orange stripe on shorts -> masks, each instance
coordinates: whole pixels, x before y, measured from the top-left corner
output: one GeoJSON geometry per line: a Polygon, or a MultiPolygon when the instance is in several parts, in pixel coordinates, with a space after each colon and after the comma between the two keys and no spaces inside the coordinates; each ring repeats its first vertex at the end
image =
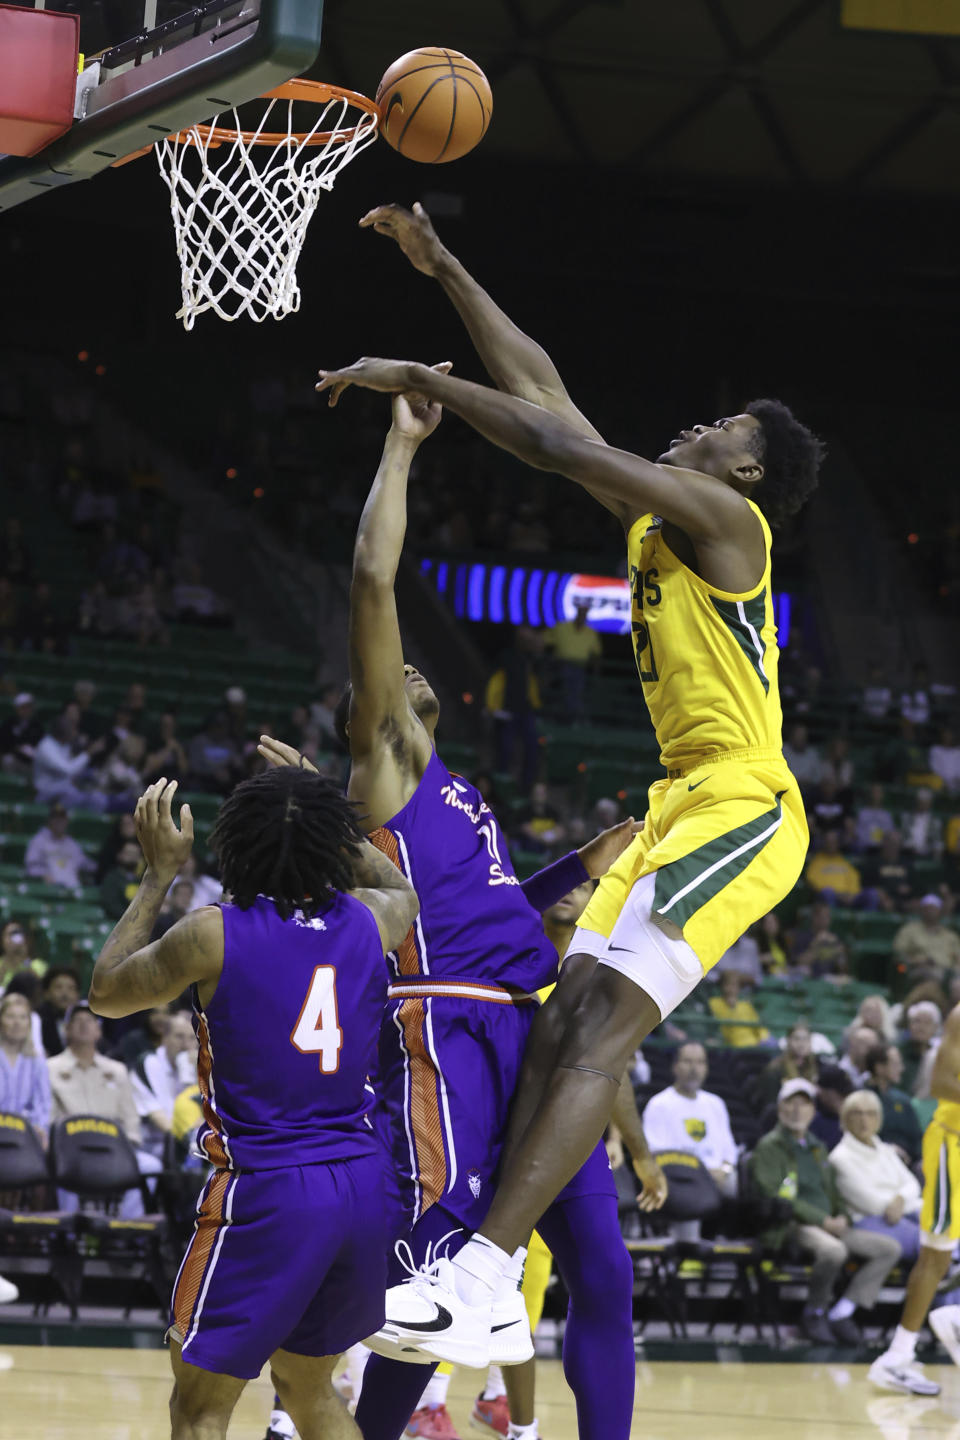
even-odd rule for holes
{"type": "Polygon", "coordinates": [[[209,1033],[206,1018],[201,1014],[198,1018],[198,1082],[201,1093],[204,1119],[209,1129],[202,1139],[201,1145],[211,1162],[218,1168],[228,1168],[230,1163],[221,1136],[221,1121],[212,1104],[210,1082],[213,1064],[209,1033]]]}
{"type": "Polygon", "coordinates": [[[421,999],[407,999],[402,1002],[399,1013],[404,1032],[404,1041],[409,1055],[411,1120],[424,1211],[441,1197],[446,1187],[447,1171],[443,1142],[443,1132],[437,1093],[437,1074],[425,1042],[424,1034],[425,1002],[421,999]]]}
{"type": "MultiPolygon", "coordinates": [[[[396,950],[398,965],[401,975],[420,975],[420,964],[415,942],[414,927],[412,926],[403,940],[396,950]]],[[[399,855],[399,847],[396,837],[384,826],[371,832],[367,837],[370,842],[390,859],[393,864],[403,873],[399,855]]]]}
{"type": "Polygon", "coordinates": [[[194,1310],[202,1285],[208,1261],[223,1222],[223,1211],[227,1187],[234,1177],[229,1171],[221,1170],[213,1177],[196,1222],[194,1234],[190,1241],[173,1296],[173,1312],[175,1321],[184,1339],[189,1335],[194,1310]]]}

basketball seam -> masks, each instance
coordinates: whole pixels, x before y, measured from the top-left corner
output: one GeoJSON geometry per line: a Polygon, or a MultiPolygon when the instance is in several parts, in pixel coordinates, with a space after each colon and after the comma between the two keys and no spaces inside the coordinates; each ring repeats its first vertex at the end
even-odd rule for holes
{"type": "Polygon", "coordinates": [[[450,73],[446,72],[433,81],[420,96],[404,125],[402,130],[397,140],[397,149],[402,153],[402,147],[405,135],[410,125],[413,121],[418,111],[436,85],[449,77],[450,73]]]}
{"type": "MultiPolygon", "coordinates": [[[[485,135],[490,117],[484,105],[482,97],[476,87],[466,75],[460,75],[451,69],[446,71],[431,82],[419,97],[396,140],[396,147],[401,154],[405,136],[419,109],[437,84],[447,79],[452,79],[454,92],[453,107],[453,114],[447,138],[434,163],[440,162],[449,145],[452,134],[457,102],[457,85],[460,80],[467,84],[477,99],[480,108],[483,125],[478,141],[485,135]]],[[[404,74],[401,81],[395,82],[398,86],[410,75],[418,72],[411,71],[404,74]]],[[[440,68],[433,66],[427,66],[420,69],[440,68]]]]}
{"type": "Polygon", "coordinates": [[[453,95],[447,137],[437,157],[437,162],[441,161],[449,146],[453,133],[456,121],[458,96],[457,75],[449,52],[445,52],[453,84],[453,95]]]}

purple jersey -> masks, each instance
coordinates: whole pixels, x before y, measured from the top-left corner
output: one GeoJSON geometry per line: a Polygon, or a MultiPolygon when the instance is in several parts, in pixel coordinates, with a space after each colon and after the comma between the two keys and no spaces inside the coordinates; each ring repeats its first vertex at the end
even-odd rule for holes
{"type": "Polygon", "coordinates": [[[194,991],[195,1025],[199,1041],[198,1074],[205,1118],[197,1137],[198,1148],[217,1167],[232,1170],[264,1170],[354,1158],[375,1152],[375,1140],[364,1119],[372,1101],[365,1079],[373,1068],[386,997],[387,973],[379,930],[371,911],[356,898],[340,893],[326,912],[310,920],[299,914],[283,922],[269,898],[261,897],[248,909],[223,905],[224,954],[222,974],[210,1004],[202,1011],[194,991]]]}
{"type": "Polygon", "coordinates": [[[449,773],[435,752],[408,804],[368,838],[395,862],[417,891],[421,910],[405,943],[389,956],[397,977],[463,977],[534,992],[557,978],[557,953],[543,933],[541,918],[525,898],[510,861],[507,846],[496,819],[474,785],[449,773]]]}

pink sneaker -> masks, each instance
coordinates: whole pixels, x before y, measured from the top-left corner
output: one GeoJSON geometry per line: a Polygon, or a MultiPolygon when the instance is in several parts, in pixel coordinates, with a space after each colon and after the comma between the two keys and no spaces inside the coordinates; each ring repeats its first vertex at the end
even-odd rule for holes
{"type": "Polygon", "coordinates": [[[510,1420],[509,1406],[506,1394],[492,1399],[484,1399],[482,1393],[476,1399],[470,1419],[471,1427],[480,1430],[485,1430],[497,1436],[507,1437],[510,1420]]]}
{"type": "Polygon", "coordinates": [[[408,1421],[405,1431],[406,1436],[416,1437],[420,1440],[461,1440],[445,1405],[427,1405],[415,1411],[408,1421]]]}

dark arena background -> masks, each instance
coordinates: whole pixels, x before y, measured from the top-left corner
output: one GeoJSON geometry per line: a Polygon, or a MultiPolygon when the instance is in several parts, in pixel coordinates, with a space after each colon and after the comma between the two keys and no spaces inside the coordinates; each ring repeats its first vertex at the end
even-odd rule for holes
{"type": "MultiPolygon", "coordinates": [[[[180,1005],[105,1024],[91,1042],[131,1101],[119,1130],[154,1162],[124,1187],[95,1156],[63,1186],[70,1114],[87,1114],[65,1021],[144,868],[123,801],[159,775],[176,776],[198,824],[194,858],[160,923],[221,896],[209,835],[222,798],[261,766],[256,739],[267,732],[298,747],[339,785],[349,768],[332,717],[345,678],[352,541],[389,424],[388,397],[351,389],[333,412],[314,391],[316,372],[369,355],[452,363],[455,376],[486,377],[442,288],[357,220],[375,204],[422,202],[445,244],[556,364],[575,403],[613,446],[656,458],[682,428],[738,413],[751,397],[778,396],[827,444],[813,500],[773,538],[785,753],[806,803],[812,843],[803,879],[637,1052],[631,1073],[639,1109],[673,1086],[678,1053],[705,1063],[689,1093],[721,1097],[733,1147],[702,1164],[735,1180],[697,1212],[671,1198],[659,1214],[641,1214],[629,1154],[610,1136],[623,1234],[634,1264],[637,1440],[696,1426],[706,1437],[960,1436],[960,1382],[943,1347],[924,1329],[918,1356],[943,1388],[937,1399],[881,1392],[865,1376],[898,1325],[911,1258],[903,1255],[852,1329],[810,1334],[810,1258],[773,1222],[750,1157],[776,1123],[779,1081],[800,1076],[818,1087],[813,1131],[827,1152],[840,1141],[839,1107],[852,1090],[876,1089],[884,1112],[881,1133],[918,1178],[935,1051],[960,990],[960,493],[957,434],[957,339],[960,328],[960,5],[947,0],[502,0],[452,5],[433,0],[325,0],[321,51],[308,76],[371,94],[392,59],[423,44],[459,48],[487,73],[495,100],[489,132],[473,153],[448,165],[415,165],[378,140],[321,196],[299,261],[300,311],[279,322],[225,324],[207,313],[185,332],[168,197],[152,155],[0,210],[0,1198],[0,1273],[15,1295],[0,1311],[0,1440],[166,1436],[168,1297],[206,1174],[188,1144],[198,1116],[194,1038],[180,1005]],[[45,1075],[25,1090],[10,993],[26,997],[45,1075]]],[[[428,676],[442,702],[438,749],[448,767],[476,782],[497,814],[522,878],[646,805],[646,788],[663,773],[632,657],[625,545],[616,521],[568,480],[515,462],[449,414],[415,457],[397,599],[407,658],[428,676]],[[580,609],[597,642],[580,644],[570,628],[580,609]]],[[[537,1332],[539,1421],[548,1440],[579,1433],[560,1364],[567,1294],[555,1279],[537,1332]]],[[[89,57],[190,9],[168,0],[78,0],[81,50],[89,57]]],[[[464,1435],[483,1377],[458,1370],[450,1387],[449,1431],[409,1430],[429,1438],[464,1435]]],[[[229,1434],[262,1436],[272,1393],[265,1376],[246,1391],[229,1434]]],[[[665,1115],[662,1150],[698,1156],[699,1122],[665,1115]]]]}

